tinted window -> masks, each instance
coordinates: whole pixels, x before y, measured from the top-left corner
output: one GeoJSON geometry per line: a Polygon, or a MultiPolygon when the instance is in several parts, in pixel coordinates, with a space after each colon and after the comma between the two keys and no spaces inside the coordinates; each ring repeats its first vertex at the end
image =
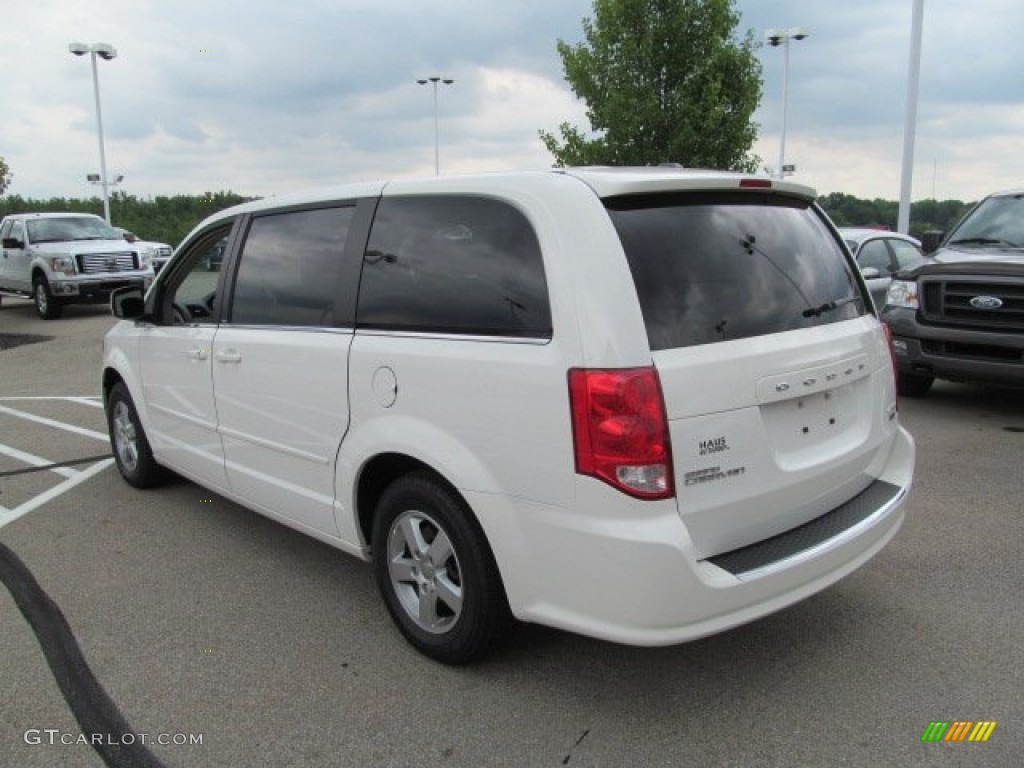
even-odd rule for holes
{"type": "Polygon", "coordinates": [[[354,207],[334,207],[323,209],[295,211],[253,218],[241,255],[232,299],[231,322],[238,324],[297,326],[334,325],[339,273],[344,246],[354,207]]]}
{"type": "Polygon", "coordinates": [[[359,326],[387,329],[493,335],[551,337],[551,318],[541,253],[534,231],[522,213],[503,202],[482,198],[448,196],[384,198],[379,205],[365,256],[357,315],[359,326]]]}
{"type": "Polygon", "coordinates": [[[865,313],[866,304],[843,252],[813,208],[804,201],[763,194],[733,193],[638,196],[612,199],[605,201],[623,244],[639,298],[652,350],[676,348],[774,333],[849,319],[865,313]]]}

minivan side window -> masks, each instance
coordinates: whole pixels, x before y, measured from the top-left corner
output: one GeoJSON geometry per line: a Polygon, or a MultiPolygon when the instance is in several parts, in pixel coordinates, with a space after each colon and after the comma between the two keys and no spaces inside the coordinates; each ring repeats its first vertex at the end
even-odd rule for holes
{"type": "Polygon", "coordinates": [[[335,316],[338,283],[343,251],[355,208],[350,206],[290,211],[253,218],[241,252],[231,305],[230,323],[244,325],[270,325],[292,327],[331,326],[344,320],[335,316]]]}
{"type": "Polygon", "coordinates": [[[504,202],[490,198],[450,195],[446,196],[386,197],[380,201],[365,254],[357,310],[357,327],[399,331],[538,338],[552,337],[551,313],[540,246],[531,224],[519,210],[504,202]]]}

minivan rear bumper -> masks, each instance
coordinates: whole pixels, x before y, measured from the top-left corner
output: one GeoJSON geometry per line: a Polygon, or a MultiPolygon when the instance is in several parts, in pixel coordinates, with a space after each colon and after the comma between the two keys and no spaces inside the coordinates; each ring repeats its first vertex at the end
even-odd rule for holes
{"type": "Polygon", "coordinates": [[[674,502],[638,502],[624,497],[598,481],[580,477],[579,503],[575,511],[541,506],[515,499],[512,514],[491,515],[489,508],[496,497],[470,494],[469,503],[478,511],[498,561],[513,611],[520,620],[532,621],[612,641],[641,646],[667,645],[692,640],[752,621],[813,595],[860,567],[888,543],[900,527],[910,487],[915,448],[911,436],[901,427],[895,436],[886,463],[876,482],[856,499],[795,530],[737,552],[699,560],[674,502]]]}

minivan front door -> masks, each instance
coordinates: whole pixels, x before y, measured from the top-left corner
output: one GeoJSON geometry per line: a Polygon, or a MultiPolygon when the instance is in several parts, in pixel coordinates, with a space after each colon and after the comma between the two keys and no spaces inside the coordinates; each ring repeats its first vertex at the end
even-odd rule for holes
{"type": "Polygon", "coordinates": [[[213,347],[213,375],[220,434],[224,445],[227,472],[233,491],[250,505],[317,533],[339,537],[335,513],[335,461],[349,422],[347,365],[353,330],[350,321],[352,300],[343,297],[355,291],[354,279],[346,289],[341,261],[355,205],[337,205],[254,216],[239,256],[228,321],[222,324],[213,347]]]}
{"type": "Polygon", "coordinates": [[[162,275],[153,297],[146,297],[156,322],[147,328],[140,346],[140,366],[145,402],[149,412],[148,432],[156,454],[176,470],[202,484],[218,488],[229,488],[224,466],[224,456],[214,399],[212,367],[218,315],[219,265],[210,270],[204,257],[209,251],[224,248],[232,226],[228,224],[197,237],[162,275]]]}

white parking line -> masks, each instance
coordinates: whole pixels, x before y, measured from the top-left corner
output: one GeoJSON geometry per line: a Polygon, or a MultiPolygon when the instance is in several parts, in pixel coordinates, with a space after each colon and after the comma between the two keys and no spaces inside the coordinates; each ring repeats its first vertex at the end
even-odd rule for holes
{"type": "Polygon", "coordinates": [[[64,481],[15,508],[11,510],[4,511],[0,517],[0,528],[14,521],[54,499],[93,477],[114,463],[114,459],[110,458],[97,463],[85,470],[80,472],[74,477],[64,481]]]}
{"type": "Polygon", "coordinates": [[[81,402],[84,404],[101,406],[99,395],[87,395],[85,396],[0,396],[0,402],[7,401],[38,401],[55,400],[81,402]]]}
{"type": "MultiPolygon", "coordinates": [[[[54,467],[49,465],[57,463],[11,446],[0,444],[0,453],[16,460],[35,467],[43,467],[65,478],[62,482],[11,509],[0,506],[0,528],[39,508],[95,476],[114,463],[114,458],[102,459],[82,471],[66,467],[54,467]]],[[[109,438],[107,434],[0,405],[0,413],[101,441],[109,445],[109,438]]],[[[0,397],[0,402],[37,401],[67,401],[94,408],[103,408],[99,398],[91,396],[71,397],[52,396],[42,397],[0,397]]]]}
{"type": "Polygon", "coordinates": [[[106,434],[68,424],[3,406],[0,406],[0,413],[9,415],[49,426],[109,443],[109,436],[106,434]]]}
{"type": "Polygon", "coordinates": [[[50,471],[68,478],[79,475],[79,471],[66,467],[50,467],[55,462],[20,450],[13,447],[0,444],[0,454],[2,454],[35,467],[49,467],[50,471]]]}

